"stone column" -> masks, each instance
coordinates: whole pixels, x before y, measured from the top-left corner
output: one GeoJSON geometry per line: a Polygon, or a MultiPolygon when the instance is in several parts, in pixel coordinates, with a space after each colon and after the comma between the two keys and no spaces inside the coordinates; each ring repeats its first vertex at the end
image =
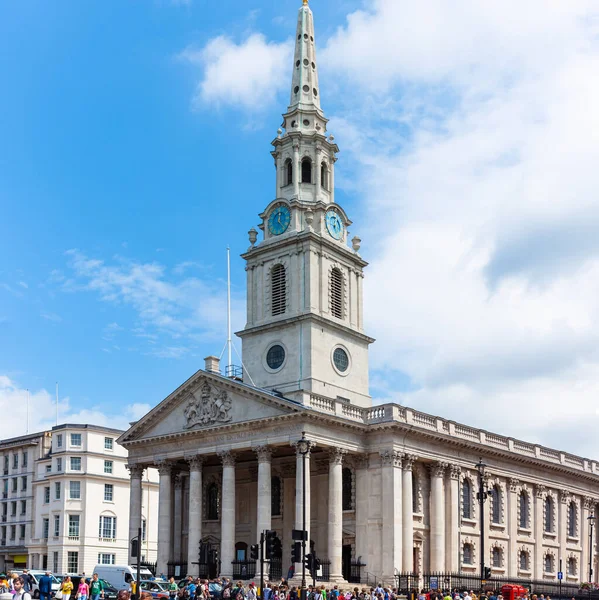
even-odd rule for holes
{"type": "Polygon", "coordinates": [[[401,570],[402,564],[402,454],[393,450],[385,450],[381,453],[382,469],[382,532],[382,575],[385,582],[391,586],[395,580],[395,570],[401,570]]]}
{"type": "Polygon", "coordinates": [[[173,524],[173,534],[172,538],[173,548],[173,559],[176,561],[181,561],[181,556],[182,550],[181,546],[182,526],[182,512],[183,478],[181,474],[175,475],[173,484],[174,488],[173,524]]]}
{"type": "Polygon", "coordinates": [[[446,570],[454,573],[460,571],[459,559],[460,559],[459,536],[460,531],[459,508],[460,504],[459,499],[459,480],[461,472],[461,468],[457,465],[451,464],[449,468],[448,489],[448,496],[446,504],[445,552],[446,570]]]}
{"type": "Polygon", "coordinates": [[[445,565],[445,544],[444,493],[443,478],[448,463],[438,462],[431,465],[431,491],[430,514],[430,568],[431,572],[440,572],[444,571],[445,565]]]}
{"type": "Polygon", "coordinates": [[[218,453],[223,465],[222,481],[221,504],[221,548],[220,552],[221,568],[220,577],[228,577],[232,578],[233,573],[232,562],[235,558],[235,457],[231,452],[227,451],[218,453]]]}
{"type": "Polygon", "coordinates": [[[301,176],[301,166],[299,158],[299,144],[295,143],[293,147],[293,178],[294,194],[299,200],[299,191],[301,176]]]}
{"type": "MultiPolygon", "coordinates": [[[[580,525],[580,537],[582,552],[581,557],[580,574],[579,572],[581,582],[589,581],[589,522],[588,518],[591,513],[592,515],[593,503],[593,499],[590,497],[584,497],[581,504],[580,525]]],[[[595,539],[596,530],[593,526],[593,536],[595,539]]]]}
{"type": "Polygon", "coordinates": [[[369,456],[366,454],[354,457],[356,467],[355,474],[356,479],[355,484],[356,493],[355,516],[356,523],[355,546],[356,558],[367,564],[369,551],[368,548],[368,523],[369,501],[369,456]]]}
{"type": "Polygon", "coordinates": [[[142,480],[144,467],[136,465],[127,465],[130,475],[130,497],[129,520],[129,564],[135,564],[138,558],[131,555],[131,540],[138,535],[138,531],[141,526],[142,490],[142,480]]]}
{"type": "Polygon", "coordinates": [[[199,565],[193,563],[198,563],[199,557],[199,545],[202,535],[203,497],[202,472],[202,466],[205,459],[201,456],[194,456],[188,459],[190,472],[189,479],[188,533],[188,573],[194,576],[199,576],[199,565]]]}
{"type": "Polygon", "coordinates": [[[518,574],[518,552],[517,535],[519,523],[518,520],[518,502],[520,489],[520,483],[518,479],[512,478],[509,481],[509,491],[507,501],[508,534],[509,538],[507,562],[507,573],[508,577],[516,578],[518,574]]]}
{"type": "Polygon", "coordinates": [[[535,485],[535,492],[534,527],[535,546],[534,553],[534,562],[533,579],[542,580],[543,578],[543,532],[545,485],[535,485]]]}
{"type": "MultiPolygon", "coordinates": [[[[305,505],[307,537],[306,546],[306,554],[310,549],[310,521],[311,517],[310,512],[310,496],[311,492],[310,485],[310,458],[311,450],[315,447],[315,443],[311,441],[308,442],[308,454],[302,455],[299,451],[299,446],[297,441],[291,444],[296,447],[296,459],[295,512],[295,529],[300,530],[304,529],[303,518],[303,490],[305,486],[306,505],[305,505]],[[305,481],[304,483],[303,469],[305,459],[305,481]]],[[[295,573],[296,577],[301,576],[302,570],[302,563],[296,563],[295,568],[295,573]]]]}
{"type": "MultiPolygon", "coordinates": [[[[256,533],[257,537],[257,543],[260,543],[261,534],[263,531],[271,529],[271,465],[272,451],[268,446],[264,445],[255,448],[258,460],[257,504],[257,529],[256,533]]],[[[256,567],[256,578],[260,578],[260,564],[257,560],[256,567]]],[[[265,563],[265,577],[268,578],[268,563],[265,563]]]]}
{"type": "Polygon", "coordinates": [[[328,531],[328,557],[330,561],[330,571],[329,580],[332,582],[344,582],[342,572],[342,549],[343,537],[342,526],[343,511],[342,498],[342,479],[343,459],[346,451],[339,448],[329,449],[329,482],[328,531]]]}
{"type": "Polygon", "coordinates": [[[322,149],[319,145],[316,148],[316,157],[314,178],[315,184],[315,191],[314,200],[319,200],[321,196],[321,173],[322,153],[322,149]]]}
{"type": "Polygon", "coordinates": [[[559,511],[557,515],[558,519],[557,531],[558,535],[559,551],[559,556],[557,556],[557,561],[556,565],[559,570],[559,559],[563,558],[563,570],[567,573],[567,532],[568,510],[568,505],[570,498],[569,491],[562,489],[559,494],[559,507],[556,507],[559,511]]]}
{"type": "Polygon", "coordinates": [[[413,482],[412,471],[413,465],[417,457],[415,455],[405,454],[403,461],[402,502],[403,520],[402,554],[403,555],[402,568],[402,572],[414,572],[414,567],[413,554],[414,540],[413,517],[413,482]]]}
{"type": "Polygon", "coordinates": [[[170,463],[163,461],[157,464],[159,475],[159,500],[158,533],[157,569],[158,573],[167,573],[168,569],[168,563],[171,558],[171,546],[172,532],[171,528],[172,512],[172,467],[170,463]]]}

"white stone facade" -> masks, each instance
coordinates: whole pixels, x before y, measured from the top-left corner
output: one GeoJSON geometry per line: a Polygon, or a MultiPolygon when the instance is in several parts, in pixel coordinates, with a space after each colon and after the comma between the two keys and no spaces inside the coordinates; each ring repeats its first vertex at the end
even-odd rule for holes
{"type": "Polygon", "coordinates": [[[290,104],[277,138],[273,141],[276,172],[276,197],[260,216],[264,239],[257,243],[257,231],[250,230],[250,248],[243,256],[247,264],[247,324],[242,332],[244,380],[220,376],[216,358],[208,357],[205,370],[197,372],[118,439],[128,451],[132,486],[130,513],[132,534],[140,518],[140,477],[146,468],[160,468],[158,570],[166,573],[169,562],[198,575],[199,540],[208,541],[219,553],[221,575],[233,576],[235,559],[248,559],[248,550],[266,529],[275,530],[282,544],[281,571],[285,576],[290,565],[292,529],[302,529],[305,508],[307,529],[317,555],[330,561],[329,580],[340,583],[349,577],[350,561],[360,559],[371,576],[394,585],[397,572],[480,572],[481,562],[497,576],[554,581],[561,557],[566,583],[588,580],[588,562],[597,563],[597,536],[589,540],[589,516],[596,514],[599,497],[599,464],[595,461],[484,431],[395,404],[373,406],[368,389],[368,347],[374,340],[364,333],[362,287],[365,262],[359,254],[360,240],[354,236],[348,248],[350,218],[334,200],[334,165],[338,148],[326,130],[326,121],[320,105],[312,13],[305,2],[299,12],[290,104]],[[482,515],[477,500],[479,477],[476,465],[482,456],[486,464],[482,490],[488,494],[482,515]],[[305,457],[295,451],[303,433],[313,446],[305,457]],[[484,552],[481,560],[481,523],[484,527],[484,552]]]}
{"type": "MultiPolygon", "coordinates": [[[[19,540],[20,547],[5,555],[3,569],[26,567],[32,569],[48,569],[55,573],[67,573],[91,572],[98,562],[121,564],[128,560],[130,487],[129,473],[126,468],[127,452],[116,440],[123,431],[91,425],[68,424],[55,427],[51,430],[37,435],[35,451],[30,451],[28,492],[26,498],[25,537],[19,540]]],[[[145,477],[140,508],[144,523],[145,536],[142,545],[142,556],[150,561],[155,561],[157,548],[158,477],[156,470],[148,470],[145,477]]],[[[5,451],[11,465],[15,451],[21,458],[26,438],[16,438],[21,441],[19,449],[14,445],[5,451]]],[[[7,528],[7,547],[10,541],[11,518],[9,509],[7,528]]],[[[13,501],[20,503],[9,490],[8,501],[1,504],[10,506],[13,501]]],[[[7,481],[12,481],[13,472],[9,470],[7,481]]]]}

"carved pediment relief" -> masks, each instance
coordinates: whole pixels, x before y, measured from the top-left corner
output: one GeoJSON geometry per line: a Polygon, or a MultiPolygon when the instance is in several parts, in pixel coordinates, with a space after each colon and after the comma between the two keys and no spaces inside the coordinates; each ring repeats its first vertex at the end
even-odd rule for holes
{"type": "Polygon", "coordinates": [[[185,429],[210,425],[230,422],[232,418],[231,411],[231,400],[227,391],[214,388],[207,380],[198,388],[191,391],[186,401],[184,412],[186,422],[184,425],[185,429]]]}

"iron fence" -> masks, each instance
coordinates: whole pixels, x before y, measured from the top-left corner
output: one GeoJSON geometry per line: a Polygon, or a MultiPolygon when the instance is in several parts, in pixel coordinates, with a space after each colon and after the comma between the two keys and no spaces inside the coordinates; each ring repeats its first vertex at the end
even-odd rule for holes
{"type": "Polygon", "coordinates": [[[168,578],[173,577],[177,578],[181,578],[186,577],[188,568],[188,563],[180,561],[169,561],[167,564],[167,574],[168,578]]]}
{"type": "Polygon", "coordinates": [[[366,566],[366,564],[359,561],[351,561],[350,566],[350,571],[349,575],[347,579],[349,583],[361,583],[362,579],[362,568],[366,566]]]}
{"type": "Polygon", "coordinates": [[[256,560],[232,560],[233,572],[233,578],[239,580],[248,580],[254,578],[256,574],[256,560]]]}

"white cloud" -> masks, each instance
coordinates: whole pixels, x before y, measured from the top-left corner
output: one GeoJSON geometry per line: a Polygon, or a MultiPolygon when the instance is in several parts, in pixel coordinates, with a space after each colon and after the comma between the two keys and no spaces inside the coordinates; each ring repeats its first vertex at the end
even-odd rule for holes
{"type": "MultiPolygon", "coordinates": [[[[27,390],[9,377],[5,375],[0,375],[0,410],[10,421],[10,433],[5,433],[4,437],[16,437],[27,433],[27,414],[29,414],[29,429],[30,433],[49,429],[56,424],[56,410],[55,395],[44,389],[30,390],[29,399],[29,412],[27,408],[27,390]]],[[[67,397],[59,398],[59,423],[76,423],[100,425],[124,430],[128,428],[130,422],[138,419],[150,410],[151,405],[138,403],[127,405],[116,413],[107,413],[103,407],[97,406],[88,407],[77,410],[71,406],[71,400],[67,397]]]]}
{"type": "Polygon", "coordinates": [[[207,104],[219,106],[224,105],[239,107],[255,112],[259,112],[272,103],[289,80],[286,76],[291,69],[291,44],[287,42],[283,43],[267,42],[263,34],[255,33],[239,44],[224,35],[212,39],[201,49],[189,47],[180,54],[180,58],[200,67],[201,73],[194,97],[194,105],[197,109],[207,104]]]}
{"type": "Polygon", "coordinates": [[[371,261],[366,280],[366,307],[370,331],[378,340],[371,350],[371,366],[377,369],[380,395],[449,417],[598,457],[599,444],[590,433],[599,423],[596,407],[599,382],[599,237],[598,169],[599,89],[599,7],[592,2],[550,3],[410,2],[379,0],[369,12],[358,10],[328,43],[321,64],[337,76],[338,96],[344,100],[330,124],[343,150],[349,150],[338,163],[338,183],[364,196],[365,226],[363,251],[371,261]],[[388,383],[405,372],[413,385],[400,395],[388,383]]]}

